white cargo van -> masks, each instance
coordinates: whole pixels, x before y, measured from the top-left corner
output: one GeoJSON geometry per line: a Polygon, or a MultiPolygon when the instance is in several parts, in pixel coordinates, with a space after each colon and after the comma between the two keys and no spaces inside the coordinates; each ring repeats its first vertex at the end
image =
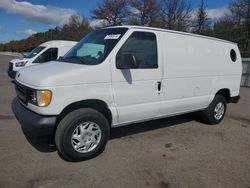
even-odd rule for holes
{"type": "Polygon", "coordinates": [[[230,42],[208,37],[185,33],[154,28],[134,26],[121,26],[108,28],[95,31],[87,35],[59,61],[51,62],[26,68],[19,71],[16,77],[16,86],[17,98],[13,99],[12,108],[17,118],[25,129],[36,135],[53,135],[59,152],[66,160],[83,160],[91,158],[99,154],[104,149],[109,137],[110,128],[116,127],[136,122],[144,121],[196,111],[202,111],[206,122],[210,124],[218,124],[224,117],[228,103],[236,103],[239,99],[239,92],[242,68],[240,52],[236,44],[230,42]]]}
{"type": "Polygon", "coordinates": [[[73,41],[55,40],[51,41],[50,41],[43,43],[34,49],[29,53],[22,58],[12,59],[9,63],[8,75],[12,78],[14,78],[16,74],[16,72],[22,68],[33,65],[35,65],[46,62],[58,59],[58,58],[63,56],[78,42],[73,41]]]}

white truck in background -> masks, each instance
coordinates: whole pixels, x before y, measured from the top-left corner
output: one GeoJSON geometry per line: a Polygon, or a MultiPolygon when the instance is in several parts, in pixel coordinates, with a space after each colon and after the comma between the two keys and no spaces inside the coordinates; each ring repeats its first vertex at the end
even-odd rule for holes
{"type": "Polygon", "coordinates": [[[59,61],[54,61],[36,66],[28,67],[19,71],[15,79],[17,96],[12,103],[12,108],[17,118],[24,129],[35,135],[50,135],[54,137],[58,151],[63,158],[74,161],[89,159],[101,153],[104,149],[109,137],[110,129],[116,127],[138,122],[171,116],[196,111],[201,111],[207,124],[217,124],[221,122],[225,114],[228,103],[237,103],[241,97],[239,93],[242,69],[241,57],[237,44],[230,42],[204,36],[155,28],[135,26],[119,26],[93,31],[85,37],[75,46],[59,61]]]}
{"type": "Polygon", "coordinates": [[[78,42],[73,41],[57,40],[54,40],[43,43],[24,56],[24,57],[11,60],[9,63],[8,75],[12,78],[15,78],[15,76],[18,70],[25,67],[42,63],[47,62],[58,59],[58,58],[63,56],[78,42]]]}

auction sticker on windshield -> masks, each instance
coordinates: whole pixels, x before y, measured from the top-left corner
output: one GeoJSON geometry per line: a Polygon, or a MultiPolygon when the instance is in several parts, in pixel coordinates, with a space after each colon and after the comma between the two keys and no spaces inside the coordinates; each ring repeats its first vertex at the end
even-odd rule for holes
{"type": "Polygon", "coordinates": [[[106,40],[113,39],[118,39],[119,38],[121,34],[109,34],[111,35],[106,35],[104,39],[106,40]]]}

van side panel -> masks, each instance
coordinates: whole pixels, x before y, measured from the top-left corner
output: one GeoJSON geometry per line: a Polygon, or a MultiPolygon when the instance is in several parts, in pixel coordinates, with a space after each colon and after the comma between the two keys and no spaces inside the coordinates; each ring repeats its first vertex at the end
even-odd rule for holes
{"type": "Polygon", "coordinates": [[[163,54],[164,68],[163,85],[161,113],[158,115],[172,114],[196,110],[203,109],[209,105],[213,99],[215,94],[222,88],[229,88],[231,97],[239,95],[239,89],[242,69],[240,53],[237,46],[233,44],[207,39],[191,36],[165,32],[162,35],[162,40],[164,43],[163,54]],[[231,48],[235,50],[237,55],[237,61],[233,62],[230,57],[231,48]]]}

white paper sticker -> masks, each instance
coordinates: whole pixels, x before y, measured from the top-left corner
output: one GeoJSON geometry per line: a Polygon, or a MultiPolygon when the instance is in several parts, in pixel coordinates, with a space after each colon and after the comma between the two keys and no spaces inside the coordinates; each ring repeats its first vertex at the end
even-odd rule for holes
{"type": "Polygon", "coordinates": [[[109,34],[111,35],[106,35],[104,39],[107,40],[114,39],[118,39],[119,38],[121,34],[109,34]]]}

